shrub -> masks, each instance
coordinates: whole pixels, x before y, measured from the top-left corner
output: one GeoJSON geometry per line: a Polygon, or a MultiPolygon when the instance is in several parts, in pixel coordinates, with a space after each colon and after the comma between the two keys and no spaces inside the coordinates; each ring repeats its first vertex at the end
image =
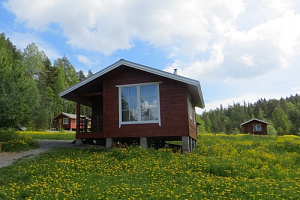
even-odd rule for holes
{"type": "Polygon", "coordinates": [[[2,142],[2,147],[1,151],[22,151],[31,149],[39,147],[36,141],[30,137],[26,136],[23,136],[18,133],[13,129],[8,129],[6,130],[0,130],[0,142],[2,142]]]}

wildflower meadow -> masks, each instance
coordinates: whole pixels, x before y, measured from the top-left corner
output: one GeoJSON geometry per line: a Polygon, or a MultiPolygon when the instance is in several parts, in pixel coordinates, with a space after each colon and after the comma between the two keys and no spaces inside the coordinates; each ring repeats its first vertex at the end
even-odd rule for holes
{"type": "Polygon", "coordinates": [[[55,132],[51,131],[52,132],[40,131],[18,131],[19,134],[25,136],[30,137],[34,139],[42,139],[65,140],[74,140],[75,138],[75,132],[73,131],[59,131],[55,132]]]}
{"type": "Polygon", "coordinates": [[[198,145],[194,153],[183,155],[179,153],[174,153],[169,149],[144,149],[138,146],[132,146],[128,148],[118,148],[110,150],[94,147],[83,149],[58,148],[40,155],[32,159],[22,159],[11,166],[0,169],[0,199],[300,199],[300,136],[265,136],[243,135],[214,135],[204,134],[199,136],[198,145]]]}

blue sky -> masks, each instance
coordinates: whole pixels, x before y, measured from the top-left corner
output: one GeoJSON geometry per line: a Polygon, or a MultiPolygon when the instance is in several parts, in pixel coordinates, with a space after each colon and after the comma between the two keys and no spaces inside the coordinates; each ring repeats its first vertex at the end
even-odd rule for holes
{"type": "Polygon", "coordinates": [[[254,102],[261,98],[278,98],[293,95],[300,92],[300,2],[296,0],[233,0],[229,1],[209,0],[193,0],[189,1],[167,0],[140,1],[112,0],[97,1],[93,0],[31,0],[30,2],[23,0],[0,1],[0,32],[4,32],[17,47],[22,50],[30,43],[35,43],[52,61],[63,56],[67,56],[77,71],[83,70],[86,74],[90,68],[95,73],[122,58],[134,62],[170,72],[177,67],[179,75],[192,78],[200,81],[207,110],[217,108],[221,103],[224,107],[235,102],[254,102]]]}

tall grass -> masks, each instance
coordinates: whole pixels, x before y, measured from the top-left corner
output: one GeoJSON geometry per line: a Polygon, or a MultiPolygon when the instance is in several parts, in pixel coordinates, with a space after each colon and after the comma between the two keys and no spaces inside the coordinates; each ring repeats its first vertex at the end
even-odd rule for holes
{"type": "Polygon", "coordinates": [[[244,135],[233,136],[211,135],[200,135],[195,153],[185,155],[174,153],[167,149],[153,150],[134,146],[127,149],[114,149],[110,151],[102,149],[72,149],[60,148],[43,154],[33,159],[21,161],[12,166],[0,169],[0,199],[128,199],[300,199],[300,158],[299,154],[300,144],[300,138],[293,136],[276,137],[244,135]]]}
{"type": "Polygon", "coordinates": [[[37,142],[35,140],[28,136],[22,135],[18,133],[13,129],[9,129],[5,130],[4,129],[0,129],[0,142],[2,142],[2,147],[0,152],[7,151],[15,151],[15,152],[28,150],[30,149],[37,148],[38,146],[37,142]]]}

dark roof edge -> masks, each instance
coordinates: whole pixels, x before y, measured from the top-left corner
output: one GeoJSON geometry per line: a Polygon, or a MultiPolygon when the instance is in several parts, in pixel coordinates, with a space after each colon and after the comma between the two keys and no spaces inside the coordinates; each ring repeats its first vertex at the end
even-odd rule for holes
{"type": "Polygon", "coordinates": [[[270,124],[270,123],[262,120],[256,119],[258,118],[254,118],[252,119],[247,121],[241,124],[241,126],[255,120],[266,124],[270,124]]]}
{"type": "Polygon", "coordinates": [[[122,59],[98,72],[92,76],[70,87],[59,93],[60,97],[62,97],[71,92],[88,83],[105,74],[109,72],[122,65],[124,65],[137,69],[154,74],[171,79],[191,85],[197,87],[203,107],[204,109],[205,105],[204,102],[201,88],[200,83],[198,80],[196,80],[185,77],[160,70],[150,67],[132,62],[122,59]]]}

